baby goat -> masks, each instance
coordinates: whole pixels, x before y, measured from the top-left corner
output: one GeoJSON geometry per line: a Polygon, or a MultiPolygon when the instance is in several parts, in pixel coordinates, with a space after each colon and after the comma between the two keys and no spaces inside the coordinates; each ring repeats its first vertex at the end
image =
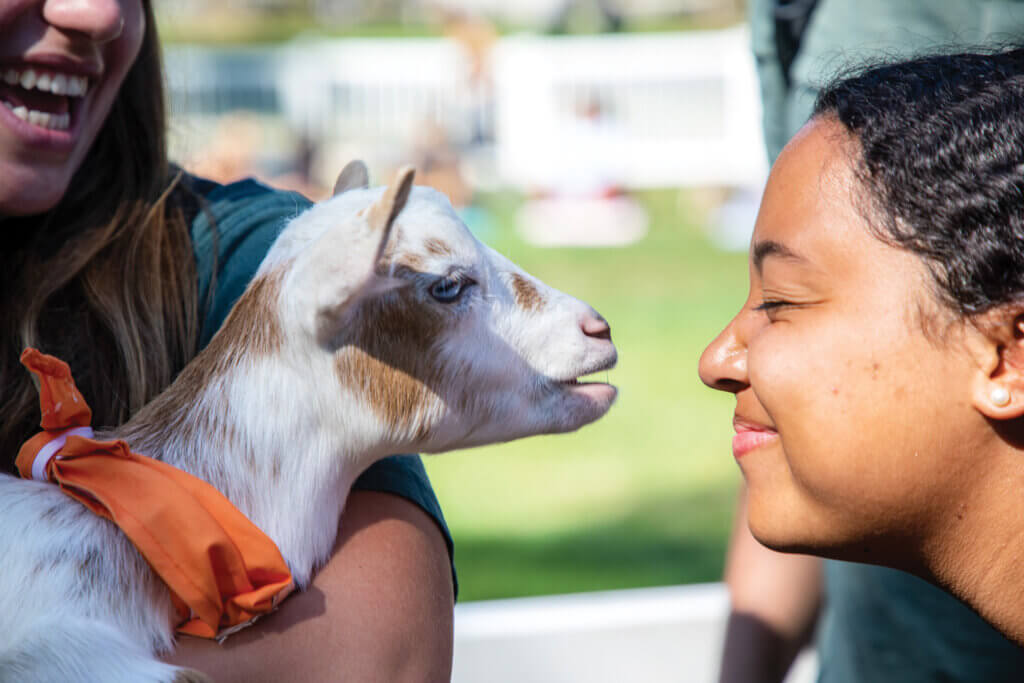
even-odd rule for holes
{"type": "MultiPolygon", "coordinates": [[[[332,551],[349,486],[374,461],[397,452],[437,452],[539,434],[572,431],[605,415],[617,395],[614,386],[576,381],[578,377],[612,367],[617,359],[607,323],[589,306],[539,282],[472,236],[441,193],[413,185],[413,170],[405,169],[390,188],[367,189],[365,165],[354,161],[340,175],[334,197],[309,209],[287,225],[216,337],[171,386],[122,427],[97,437],[125,439],[135,451],[169,463],[213,484],[276,543],[301,589],[332,551]]],[[[189,680],[187,671],[158,662],[154,654],[172,649],[175,612],[167,589],[119,530],[50,484],[0,477],[0,681],[161,682],[189,680]]]]}

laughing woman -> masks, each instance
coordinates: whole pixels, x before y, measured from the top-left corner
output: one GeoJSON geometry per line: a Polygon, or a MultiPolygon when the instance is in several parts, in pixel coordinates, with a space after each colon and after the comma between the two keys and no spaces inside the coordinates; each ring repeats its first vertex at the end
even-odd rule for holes
{"type": "Polygon", "coordinates": [[[750,248],[750,293],[745,305],[702,355],[699,369],[705,384],[736,395],[734,454],[748,486],[749,526],[756,539],[774,549],[896,567],[926,578],[953,593],[1018,644],[1024,644],[1024,428],[1024,49],[991,54],[944,55],[871,68],[822,91],[810,121],[782,152],[769,178],[750,248]]]}

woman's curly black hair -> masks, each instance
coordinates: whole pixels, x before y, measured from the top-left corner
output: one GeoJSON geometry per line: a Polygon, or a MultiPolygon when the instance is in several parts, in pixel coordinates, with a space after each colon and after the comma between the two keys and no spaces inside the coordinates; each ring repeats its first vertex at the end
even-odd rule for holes
{"type": "Polygon", "coordinates": [[[834,117],[859,141],[858,175],[870,195],[873,223],[885,240],[922,256],[928,263],[945,304],[962,316],[971,317],[1005,304],[1024,303],[1024,49],[1009,49],[997,52],[934,55],[896,63],[870,66],[825,88],[817,97],[813,117],[834,117]]]}

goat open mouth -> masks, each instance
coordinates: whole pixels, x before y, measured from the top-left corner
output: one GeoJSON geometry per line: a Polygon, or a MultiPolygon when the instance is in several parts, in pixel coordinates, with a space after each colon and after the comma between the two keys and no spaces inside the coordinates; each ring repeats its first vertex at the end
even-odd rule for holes
{"type": "Polygon", "coordinates": [[[577,376],[568,379],[560,380],[558,384],[570,387],[601,386],[612,386],[607,380],[607,374],[615,365],[615,358],[609,362],[602,363],[592,368],[586,369],[577,376]],[[586,378],[597,373],[606,373],[605,381],[587,381],[586,378]]]}
{"type": "Polygon", "coordinates": [[[575,406],[586,414],[591,416],[588,421],[597,418],[610,408],[618,396],[618,388],[607,381],[587,381],[586,377],[597,372],[606,372],[611,366],[592,371],[578,377],[564,380],[557,384],[558,389],[564,398],[569,401],[569,405],[575,406]]]}
{"type": "Polygon", "coordinates": [[[603,382],[599,381],[583,381],[577,377],[573,379],[567,380],[560,382],[561,384],[571,386],[581,386],[597,384],[610,384],[606,381],[603,382]]]}
{"type": "Polygon", "coordinates": [[[578,379],[572,379],[560,383],[561,386],[571,389],[582,389],[606,387],[615,387],[610,382],[604,381],[582,381],[578,379]]]}

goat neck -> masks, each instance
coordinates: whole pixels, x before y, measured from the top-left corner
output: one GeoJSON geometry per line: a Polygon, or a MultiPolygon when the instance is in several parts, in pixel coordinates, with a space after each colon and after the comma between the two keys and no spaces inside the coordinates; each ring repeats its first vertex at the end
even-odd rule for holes
{"type": "Polygon", "coordinates": [[[359,473],[382,453],[351,424],[352,429],[339,429],[337,398],[324,395],[328,388],[337,391],[336,383],[310,383],[311,365],[326,360],[294,353],[277,320],[280,277],[263,273],[251,284],[208,347],[187,367],[170,387],[139,411],[127,424],[103,436],[124,439],[134,451],[171,464],[212,484],[277,543],[299,586],[306,586],[314,570],[328,558],[337,534],[338,522],[350,486],[359,473]]]}

